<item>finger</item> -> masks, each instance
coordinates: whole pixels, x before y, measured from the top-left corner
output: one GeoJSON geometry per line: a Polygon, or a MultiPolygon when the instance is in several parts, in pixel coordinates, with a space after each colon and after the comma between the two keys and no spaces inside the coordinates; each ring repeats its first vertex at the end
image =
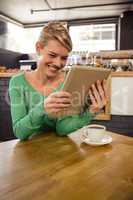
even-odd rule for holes
{"type": "Polygon", "coordinates": [[[70,104],[66,104],[60,103],[61,104],[57,103],[50,103],[52,104],[48,104],[47,107],[47,108],[51,109],[49,108],[53,109],[51,108],[56,109],[66,108],[70,107],[70,104]]]}
{"type": "Polygon", "coordinates": [[[55,103],[62,103],[67,104],[71,104],[71,99],[69,98],[55,98],[55,103]]]}
{"type": "Polygon", "coordinates": [[[101,99],[99,94],[97,90],[95,85],[93,84],[91,88],[92,90],[93,96],[94,96],[97,103],[102,101],[101,100],[101,99]]]}
{"type": "Polygon", "coordinates": [[[59,98],[51,97],[49,103],[58,103],[71,104],[71,99],[69,98],[59,98]]]}
{"type": "Polygon", "coordinates": [[[103,87],[100,81],[98,79],[97,84],[97,90],[99,94],[102,101],[105,101],[105,92],[103,87]]]}
{"type": "Polygon", "coordinates": [[[97,112],[99,109],[98,105],[95,99],[95,97],[94,97],[92,92],[90,88],[89,93],[89,95],[92,103],[89,108],[89,111],[92,112],[97,112]]]}
{"type": "Polygon", "coordinates": [[[60,97],[63,98],[65,97],[68,98],[66,97],[70,98],[71,96],[71,94],[67,92],[63,91],[59,91],[61,92],[56,92],[50,95],[56,98],[60,97]]]}
{"type": "Polygon", "coordinates": [[[52,110],[51,108],[51,113],[57,113],[62,110],[58,108],[53,108],[52,110]]]}
{"type": "Polygon", "coordinates": [[[103,99],[101,98],[100,93],[98,89],[97,90],[95,85],[93,85],[92,88],[93,95],[96,101],[97,105],[96,107],[98,107],[100,109],[104,107],[106,103],[106,99],[104,96],[103,99]]]}
{"type": "Polygon", "coordinates": [[[109,93],[107,89],[107,84],[105,79],[104,78],[103,84],[104,94],[108,102],[109,97],[109,93]]]}
{"type": "Polygon", "coordinates": [[[96,105],[97,103],[94,96],[93,95],[93,94],[90,88],[89,93],[90,99],[92,103],[92,105],[96,105]]]}
{"type": "Polygon", "coordinates": [[[89,113],[90,112],[94,113],[99,112],[99,108],[92,105],[91,105],[89,109],[89,113]]]}

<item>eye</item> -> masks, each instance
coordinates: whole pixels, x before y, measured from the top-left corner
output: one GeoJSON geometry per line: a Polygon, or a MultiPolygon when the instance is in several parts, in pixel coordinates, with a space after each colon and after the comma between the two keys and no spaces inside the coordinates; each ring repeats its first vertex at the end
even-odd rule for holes
{"type": "Polygon", "coordinates": [[[62,57],[62,60],[66,61],[68,57],[67,56],[63,56],[65,57],[62,57]]]}
{"type": "Polygon", "coordinates": [[[55,58],[57,56],[54,54],[49,54],[50,57],[55,58]]]}

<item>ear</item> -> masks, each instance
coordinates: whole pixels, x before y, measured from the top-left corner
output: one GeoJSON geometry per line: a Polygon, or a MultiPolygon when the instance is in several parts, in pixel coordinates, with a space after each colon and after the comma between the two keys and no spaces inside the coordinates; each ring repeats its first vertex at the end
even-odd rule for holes
{"type": "Polygon", "coordinates": [[[44,45],[42,43],[38,42],[36,42],[36,50],[37,54],[40,54],[42,49],[44,49],[44,45]]]}

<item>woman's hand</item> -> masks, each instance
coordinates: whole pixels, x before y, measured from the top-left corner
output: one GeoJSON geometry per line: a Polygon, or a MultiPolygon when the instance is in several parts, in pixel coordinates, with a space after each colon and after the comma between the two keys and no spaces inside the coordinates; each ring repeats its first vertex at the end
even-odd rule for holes
{"type": "Polygon", "coordinates": [[[100,111],[100,109],[101,109],[107,104],[108,100],[107,90],[106,86],[106,82],[105,80],[101,82],[98,80],[95,85],[93,84],[89,90],[89,96],[92,103],[89,109],[90,112],[95,113],[100,111]]]}
{"type": "Polygon", "coordinates": [[[59,91],[61,92],[57,92],[50,94],[44,102],[44,108],[47,114],[52,117],[56,117],[57,114],[58,116],[58,112],[59,112],[63,109],[68,108],[71,104],[71,94],[67,92],[63,91],[59,91]]]}

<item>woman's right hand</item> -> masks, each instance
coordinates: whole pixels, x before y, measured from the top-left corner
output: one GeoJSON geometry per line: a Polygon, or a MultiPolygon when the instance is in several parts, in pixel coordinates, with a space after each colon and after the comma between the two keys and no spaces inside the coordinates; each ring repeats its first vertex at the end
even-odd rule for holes
{"type": "Polygon", "coordinates": [[[71,103],[71,94],[67,92],[63,91],[58,91],[60,92],[56,92],[49,95],[44,101],[44,108],[46,112],[50,117],[54,117],[58,116],[58,112],[59,112],[63,109],[65,109],[69,107],[70,107],[71,103]]]}

